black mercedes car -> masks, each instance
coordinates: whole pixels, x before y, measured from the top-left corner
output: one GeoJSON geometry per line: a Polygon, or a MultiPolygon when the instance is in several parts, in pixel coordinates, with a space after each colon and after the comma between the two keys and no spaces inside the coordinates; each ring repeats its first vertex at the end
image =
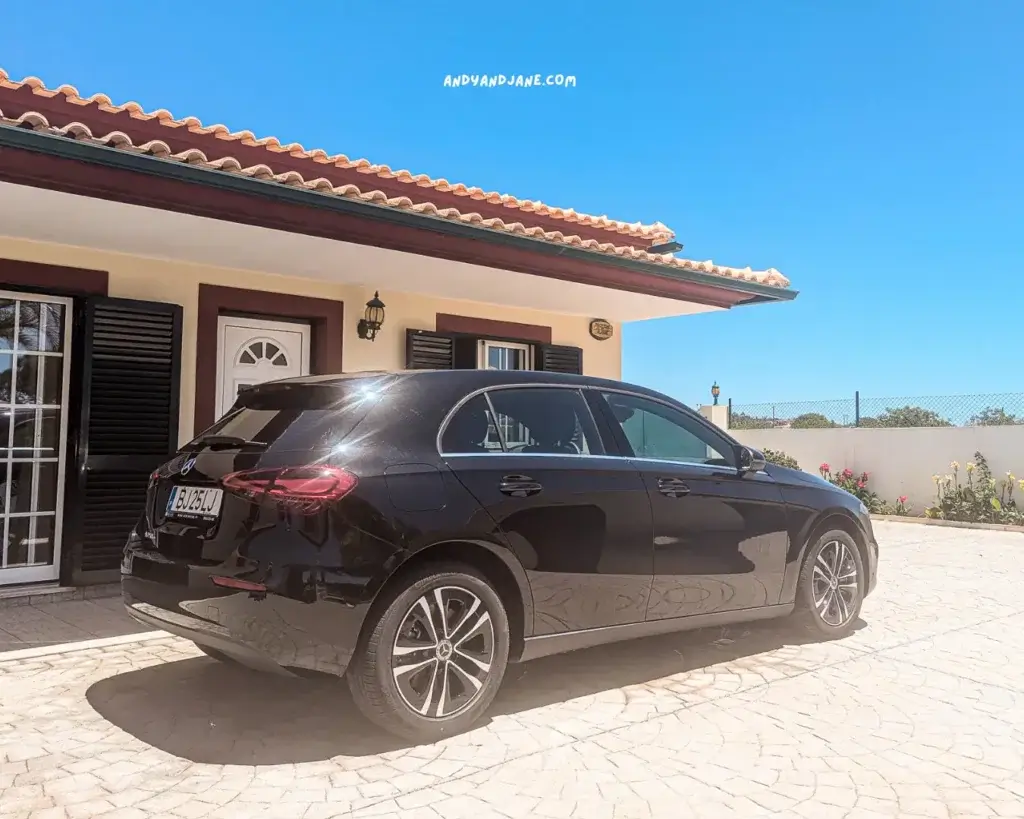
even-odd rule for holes
{"type": "Polygon", "coordinates": [[[467,729],[488,709],[509,663],[630,638],[795,614],[824,638],[847,635],[876,579],[878,549],[867,511],[855,497],[812,475],[770,464],[686,407],[654,391],[611,380],[533,371],[444,370],[309,377],[266,384],[244,391],[230,411],[151,476],[145,509],[127,544],[121,571],[125,605],[135,619],[191,640],[212,657],[282,674],[325,672],[347,678],[357,704],[369,718],[400,736],[425,741],[467,729]]]}

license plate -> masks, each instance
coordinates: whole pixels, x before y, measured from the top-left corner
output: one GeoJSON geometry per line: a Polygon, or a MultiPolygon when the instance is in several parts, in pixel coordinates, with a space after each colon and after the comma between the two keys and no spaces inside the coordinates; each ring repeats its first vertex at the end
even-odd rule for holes
{"type": "Polygon", "coordinates": [[[174,486],[171,491],[166,510],[168,517],[204,520],[214,520],[219,516],[223,495],[223,490],[219,488],[184,486],[174,486]]]}

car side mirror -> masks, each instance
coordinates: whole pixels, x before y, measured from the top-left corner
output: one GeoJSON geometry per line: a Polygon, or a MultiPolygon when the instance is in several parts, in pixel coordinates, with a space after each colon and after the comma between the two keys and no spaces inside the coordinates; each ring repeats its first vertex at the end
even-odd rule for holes
{"type": "Polygon", "coordinates": [[[764,472],[766,465],[766,460],[763,453],[750,447],[740,446],[738,449],[738,463],[740,471],[747,472],[764,472]]]}

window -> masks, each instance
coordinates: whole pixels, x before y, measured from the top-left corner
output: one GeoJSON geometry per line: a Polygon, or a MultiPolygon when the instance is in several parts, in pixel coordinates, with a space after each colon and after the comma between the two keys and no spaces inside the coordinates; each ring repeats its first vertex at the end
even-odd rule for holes
{"type": "Polygon", "coordinates": [[[294,452],[319,448],[333,448],[346,439],[375,404],[378,396],[390,383],[373,378],[352,378],[338,382],[301,384],[277,389],[260,388],[242,391],[229,411],[195,439],[215,435],[230,436],[267,443],[273,452],[294,452]]]}
{"type": "Polygon", "coordinates": [[[257,340],[246,345],[237,357],[236,364],[241,365],[255,365],[264,360],[269,361],[273,366],[286,367],[290,365],[286,354],[275,342],[268,340],[257,340]]]}
{"type": "Polygon", "coordinates": [[[604,450],[586,402],[578,390],[555,388],[498,388],[487,393],[491,404],[483,395],[474,397],[453,416],[442,437],[442,451],[449,454],[500,452],[528,454],[554,454],[577,455],[602,454],[604,450]]]}
{"type": "Polygon", "coordinates": [[[655,401],[621,393],[603,393],[604,397],[636,457],[690,463],[722,465],[733,465],[733,458],[727,442],[681,411],[655,401]]]}
{"type": "Polygon", "coordinates": [[[478,369],[517,370],[528,370],[532,368],[532,350],[530,345],[516,343],[481,340],[479,344],[478,369]]]}
{"type": "Polygon", "coordinates": [[[471,399],[459,409],[449,422],[442,436],[441,448],[444,453],[479,454],[503,451],[490,408],[485,397],[481,394],[471,399]]]}

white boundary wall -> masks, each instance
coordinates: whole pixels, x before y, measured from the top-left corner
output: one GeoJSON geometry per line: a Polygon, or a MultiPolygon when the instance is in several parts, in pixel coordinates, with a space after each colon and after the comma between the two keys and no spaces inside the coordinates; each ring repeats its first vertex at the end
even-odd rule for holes
{"type": "Polygon", "coordinates": [[[823,461],[831,466],[833,473],[848,467],[858,473],[865,471],[870,473],[869,487],[883,499],[892,503],[899,495],[906,495],[916,515],[934,503],[935,494],[934,474],[949,475],[951,460],[961,464],[961,478],[965,479],[964,466],[978,450],[985,456],[996,478],[1001,480],[1009,470],[1019,478],[1024,477],[1024,425],[1012,426],[929,428],[898,428],[784,429],[730,430],[730,434],[741,442],[756,448],[781,451],[796,459],[802,469],[814,473],[823,461]]]}

